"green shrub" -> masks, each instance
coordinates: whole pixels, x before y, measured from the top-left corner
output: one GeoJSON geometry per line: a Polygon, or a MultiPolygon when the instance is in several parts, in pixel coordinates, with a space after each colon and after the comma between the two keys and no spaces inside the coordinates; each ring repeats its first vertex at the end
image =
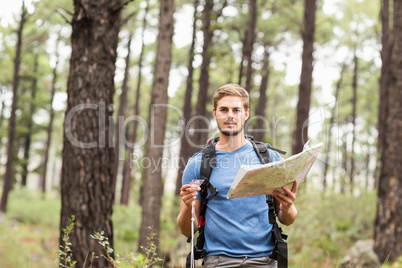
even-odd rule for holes
{"type": "Polygon", "coordinates": [[[139,237],[139,233],[131,229],[125,229],[122,231],[122,235],[121,237],[124,241],[129,242],[131,242],[138,241],[139,237]]]}
{"type": "Polygon", "coordinates": [[[138,246],[139,232],[141,221],[141,209],[139,205],[135,204],[129,206],[125,206],[118,204],[114,204],[114,211],[112,215],[112,218],[114,230],[114,246],[116,252],[128,253],[137,250],[138,246]]]}
{"type": "MultiPolygon", "coordinates": [[[[289,267],[334,267],[356,240],[371,238],[373,234],[375,213],[376,213],[376,196],[374,192],[364,193],[357,197],[347,194],[329,193],[325,195],[321,193],[304,193],[300,192],[296,201],[299,214],[294,224],[288,227],[283,227],[285,233],[289,235],[288,243],[289,249],[289,267]]],[[[9,268],[30,267],[57,267],[58,257],[57,251],[60,233],[59,231],[60,199],[54,196],[47,196],[43,199],[40,193],[26,190],[14,190],[9,197],[9,204],[6,219],[0,222],[0,253],[1,267],[9,268]]],[[[139,230],[141,222],[141,209],[139,205],[121,206],[116,203],[112,217],[114,229],[114,251],[125,258],[121,257],[120,267],[129,267],[134,264],[143,262],[147,257],[134,253],[138,247],[139,230]]],[[[164,197],[161,215],[161,232],[159,240],[159,248],[162,253],[167,252],[179,234],[176,222],[179,202],[174,202],[174,198],[164,197]]]]}
{"type": "Polygon", "coordinates": [[[59,228],[60,214],[61,205],[60,201],[52,196],[47,195],[43,196],[40,192],[32,191],[25,189],[17,189],[9,193],[9,196],[7,210],[7,215],[8,219],[17,221],[21,223],[31,224],[41,226],[48,226],[54,228],[59,228]]]}
{"type": "Polygon", "coordinates": [[[373,232],[376,207],[376,196],[374,192],[368,193],[363,193],[359,196],[355,196],[347,194],[331,193],[324,195],[320,193],[299,194],[296,202],[296,206],[298,210],[298,216],[294,224],[288,227],[283,227],[285,233],[289,235],[288,243],[289,251],[289,267],[332,267],[327,264],[332,263],[336,268],[336,262],[343,257],[348,249],[352,246],[354,242],[360,239],[368,239],[372,237],[373,232]]]}

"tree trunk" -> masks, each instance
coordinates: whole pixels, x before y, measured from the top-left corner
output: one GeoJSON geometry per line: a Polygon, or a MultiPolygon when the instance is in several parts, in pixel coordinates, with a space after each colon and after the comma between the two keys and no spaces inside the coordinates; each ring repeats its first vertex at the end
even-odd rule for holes
{"type": "Polygon", "coordinates": [[[402,208],[402,164],[402,155],[400,151],[402,147],[402,83],[402,1],[394,1],[394,42],[392,52],[390,71],[391,70],[389,89],[388,108],[383,159],[381,173],[379,178],[377,212],[374,236],[375,243],[374,250],[378,255],[381,263],[387,260],[390,262],[394,261],[397,257],[402,255],[402,227],[401,229],[402,216],[401,212],[402,208]]]}
{"type": "MultiPolygon", "coordinates": [[[[383,150],[385,141],[385,136],[388,108],[388,91],[390,76],[390,59],[392,44],[389,39],[389,33],[390,29],[389,22],[389,15],[390,11],[389,4],[389,0],[382,0],[381,14],[382,28],[382,43],[381,58],[382,62],[380,82],[379,114],[378,115],[378,129],[377,148],[378,152],[377,154],[377,158],[382,158],[383,154],[383,150]]],[[[384,163],[382,159],[378,159],[376,168],[374,172],[375,180],[375,188],[377,188],[381,168],[378,164],[384,163]]]]}
{"type": "MultiPolygon", "coordinates": [[[[204,39],[202,55],[202,61],[200,73],[199,84],[199,90],[196,108],[196,114],[198,118],[194,123],[194,135],[192,138],[192,145],[193,153],[203,148],[206,143],[208,135],[209,127],[209,119],[207,118],[206,107],[207,100],[208,96],[209,78],[209,67],[211,60],[211,53],[210,49],[212,45],[212,39],[215,31],[211,27],[211,15],[213,10],[214,4],[214,0],[206,0],[204,5],[203,14],[203,33],[204,39]]],[[[221,6],[219,11],[215,12],[216,16],[213,21],[218,21],[218,19],[222,14],[223,9],[227,6],[227,0],[225,0],[221,6]]]]}
{"type": "Polygon", "coordinates": [[[255,29],[256,25],[257,13],[256,0],[250,0],[249,3],[248,8],[249,16],[248,25],[248,29],[246,33],[246,39],[244,48],[243,53],[243,59],[244,57],[243,63],[243,65],[245,61],[247,63],[246,76],[246,83],[245,87],[246,91],[250,93],[251,92],[252,82],[252,62],[253,64],[252,57],[253,47],[255,40],[255,29]]]}
{"type": "Polygon", "coordinates": [[[265,109],[267,105],[267,91],[270,71],[269,68],[269,59],[270,55],[269,50],[270,45],[265,45],[265,49],[263,66],[262,71],[262,78],[259,92],[260,92],[258,101],[258,105],[256,111],[257,121],[253,133],[255,140],[260,141],[264,141],[264,138],[267,124],[263,124],[266,122],[265,109]]]}
{"type": "MultiPolygon", "coordinates": [[[[158,45],[155,64],[153,85],[151,101],[152,111],[151,109],[149,124],[149,136],[146,146],[146,159],[148,159],[153,163],[158,163],[162,160],[167,114],[167,106],[168,96],[167,91],[169,83],[169,73],[171,65],[173,26],[174,0],[164,0],[160,2],[160,13],[159,28],[158,45]]],[[[157,164],[145,170],[145,175],[143,191],[142,214],[139,243],[139,251],[144,252],[140,246],[146,247],[148,243],[148,238],[152,236],[149,227],[151,227],[153,233],[156,233],[156,239],[153,241],[158,249],[159,241],[158,243],[160,220],[161,201],[163,193],[162,168],[162,164],[157,164]]]]}
{"type": "Polygon", "coordinates": [[[351,101],[352,103],[352,109],[351,122],[353,127],[352,134],[352,140],[350,158],[350,171],[349,175],[350,181],[350,188],[352,194],[353,192],[354,187],[355,165],[355,158],[354,151],[356,136],[356,125],[355,120],[356,120],[357,98],[357,91],[358,69],[358,59],[356,55],[356,49],[355,47],[354,58],[354,62],[353,83],[352,81],[353,96],[351,101]]]}
{"type": "Polygon", "coordinates": [[[188,68],[188,75],[186,81],[186,86],[184,104],[183,108],[182,129],[182,135],[180,149],[180,153],[178,173],[176,183],[176,187],[175,194],[177,197],[180,193],[180,189],[182,184],[182,175],[185,167],[189,159],[192,155],[193,150],[191,150],[191,146],[189,142],[190,136],[189,130],[188,123],[191,117],[192,102],[191,100],[193,88],[193,75],[194,69],[193,64],[195,52],[194,52],[196,40],[197,9],[199,0],[195,0],[194,3],[193,28],[192,41],[189,51],[188,68]]]}
{"type": "Polygon", "coordinates": [[[24,151],[24,155],[23,159],[24,159],[22,167],[21,184],[22,186],[26,186],[28,173],[28,168],[29,158],[31,146],[31,139],[32,135],[33,121],[32,116],[35,112],[36,107],[35,106],[35,102],[37,87],[38,77],[37,79],[38,73],[38,54],[35,55],[34,63],[33,76],[31,77],[32,81],[31,90],[31,101],[29,107],[29,116],[27,124],[27,134],[25,137],[24,151]]]}
{"type": "Polygon", "coordinates": [[[208,95],[209,79],[209,67],[211,59],[211,55],[210,48],[213,36],[213,32],[210,28],[211,20],[211,14],[213,7],[213,0],[206,0],[204,5],[203,16],[203,42],[202,61],[199,80],[199,89],[197,102],[196,109],[196,114],[199,118],[195,120],[194,129],[195,130],[193,138],[193,152],[199,151],[203,146],[206,142],[208,134],[209,125],[209,121],[206,117],[206,104],[208,95]]]}
{"type": "MultiPolygon", "coordinates": [[[[381,153],[383,149],[385,141],[385,131],[386,127],[388,92],[389,80],[389,76],[390,68],[389,70],[390,58],[390,52],[389,29],[389,0],[382,0],[381,16],[382,26],[382,45],[381,56],[382,62],[380,84],[380,100],[379,107],[378,130],[378,138],[377,147],[381,158],[381,153]]],[[[380,163],[383,161],[379,161],[380,163]]]]}
{"type": "Polygon", "coordinates": [[[123,81],[122,86],[122,93],[121,91],[119,106],[117,118],[115,125],[115,158],[113,176],[113,190],[116,191],[116,185],[118,173],[119,165],[121,159],[120,155],[122,154],[122,160],[124,160],[125,142],[125,133],[124,129],[120,129],[121,126],[125,126],[120,123],[124,122],[124,118],[127,102],[128,83],[129,77],[131,49],[131,42],[133,37],[130,31],[129,39],[127,45],[127,54],[125,60],[125,69],[123,81]]]}
{"type": "Polygon", "coordinates": [[[338,104],[339,93],[342,86],[342,81],[346,68],[346,64],[343,64],[341,68],[340,75],[340,77],[336,85],[335,94],[335,102],[331,112],[331,116],[329,125],[328,136],[328,142],[327,142],[324,166],[323,185],[323,190],[325,191],[327,187],[327,176],[330,158],[330,154],[332,142],[332,127],[335,121],[338,104]]]}
{"type": "MultiPolygon", "coordinates": [[[[76,222],[74,230],[70,235],[70,239],[73,258],[77,263],[76,267],[83,267],[84,263],[88,264],[94,252],[98,257],[105,253],[101,246],[89,236],[95,231],[104,231],[104,235],[108,240],[113,249],[113,227],[111,218],[114,200],[113,181],[114,146],[111,134],[113,126],[112,111],[113,104],[115,67],[121,9],[123,5],[121,0],[101,1],[92,0],[86,1],[74,1],[75,8],[72,20],[72,25],[70,69],[67,88],[68,98],[64,128],[64,140],[61,181],[61,208],[60,231],[67,226],[69,217],[75,215],[76,222]]],[[[104,258],[100,257],[94,260],[94,267],[109,267],[112,265],[104,258]]]]}
{"type": "Polygon", "coordinates": [[[347,121],[345,124],[343,126],[342,146],[342,165],[343,173],[341,173],[340,180],[340,191],[343,195],[346,191],[345,189],[346,187],[346,179],[348,172],[348,146],[347,142],[349,133],[347,121]]]}
{"type": "Polygon", "coordinates": [[[49,152],[51,141],[52,130],[55,113],[53,107],[53,102],[56,89],[57,78],[58,78],[57,74],[57,70],[59,61],[58,44],[59,40],[56,43],[56,64],[53,70],[53,75],[51,92],[50,107],[49,105],[50,117],[49,122],[47,128],[47,137],[44,154],[43,161],[43,167],[41,176],[40,181],[42,192],[45,193],[46,191],[47,168],[47,165],[49,156],[49,152]]]}
{"type": "Polygon", "coordinates": [[[0,106],[1,104],[0,117],[0,130],[3,122],[4,116],[5,105],[6,97],[3,97],[4,93],[3,92],[3,87],[4,86],[0,85],[0,98],[1,102],[0,106]]]}
{"type": "Polygon", "coordinates": [[[373,177],[371,176],[370,175],[370,163],[372,155],[375,152],[372,152],[371,147],[371,146],[368,142],[367,145],[366,161],[365,166],[365,183],[364,190],[365,188],[368,193],[369,191],[369,187],[370,185],[369,180],[370,182],[370,177],[373,177]]]}
{"type": "Polygon", "coordinates": [[[242,41],[243,49],[243,55],[240,62],[239,67],[238,84],[241,85],[242,83],[243,74],[244,56],[244,48],[246,43],[247,33],[247,31],[242,41]]]}
{"type": "MultiPolygon", "coordinates": [[[[121,199],[121,204],[128,205],[129,199],[129,195],[131,187],[131,159],[130,157],[134,151],[134,145],[136,141],[137,137],[137,133],[138,121],[134,119],[133,124],[133,131],[129,139],[131,144],[128,149],[128,157],[125,162],[124,167],[122,190],[121,199]]],[[[140,100],[140,91],[142,80],[142,70],[144,51],[145,48],[144,37],[147,25],[146,17],[148,13],[149,7],[149,1],[147,0],[145,9],[145,13],[143,18],[143,22],[141,40],[141,51],[139,56],[137,81],[135,97],[134,116],[139,116],[140,100]]]]}
{"type": "MultiPolygon", "coordinates": [[[[120,154],[122,154],[123,158],[122,160],[125,160],[125,150],[126,148],[124,142],[126,135],[128,131],[119,128],[119,118],[125,119],[124,118],[127,102],[128,80],[129,76],[130,62],[131,49],[132,33],[130,33],[129,38],[127,45],[127,50],[128,50],[125,62],[126,63],[124,76],[122,88],[122,93],[120,97],[120,103],[118,115],[119,115],[116,122],[117,130],[115,140],[115,154],[116,154],[114,170],[114,184],[116,188],[116,186],[120,154]],[[123,141],[120,140],[120,135],[123,135],[120,131],[124,133],[123,141]],[[120,141],[122,146],[120,148],[120,141]],[[120,152],[121,149],[124,152],[120,152]]],[[[123,204],[128,205],[128,196],[124,197],[126,184],[125,179],[126,165],[126,161],[124,161],[122,187],[121,192],[120,203],[123,204]]]]}
{"type": "Polygon", "coordinates": [[[312,83],[313,61],[315,22],[316,0],[305,0],[304,18],[302,35],[303,39],[302,67],[301,74],[301,78],[299,88],[299,98],[297,107],[296,126],[293,136],[292,149],[292,155],[302,151],[304,143],[308,141],[308,126],[310,103],[312,83]]]}
{"type": "Polygon", "coordinates": [[[22,3],[21,18],[17,34],[17,38],[16,53],[14,61],[13,91],[13,96],[11,109],[11,113],[9,121],[8,130],[7,153],[7,158],[6,169],[4,177],[3,191],[0,206],[0,211],[6,212],[6,208],[7,204],[8,196],[11,186],[11,182],[13,174],[12,170],[13,168],[14,145],[16,113],[17,108],[18,94],[19,77],[19,73],[21,58],[22,37],[22,33],[26,19],[27,10],[26,9],[23,1],[22,3]]]}

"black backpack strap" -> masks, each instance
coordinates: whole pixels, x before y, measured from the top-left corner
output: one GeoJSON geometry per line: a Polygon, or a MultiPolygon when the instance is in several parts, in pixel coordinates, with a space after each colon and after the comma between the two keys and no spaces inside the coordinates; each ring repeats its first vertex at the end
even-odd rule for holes
{"type": "Polygon", "coordinates": [[[270,157],[268,149],[265,143],[261,142],[257,142],[252,139],[249,139],[249,140],[253,146],[254,149],[261,163],[262,164],[266,164],[271,162],[270,157]]]}
{"type": "MultiPolygon", "coordinates": [[[[194,259],[197,260],[205,257],[206,256],[206,252],[204,249],[204,244],[205,240],[204,233],[204,229],[205,225],[203,225],[199,227],[197,231],[198,231],[199,235],[197,239],[196,245],[194,247],[194,259]]],[[[190,268],[191,266],[191,252],[187,255],[186,262],[186,268],[190,268]]]]}
{"type": "Polygon", "coordinates": [[[246,134],[246,139],[250,141],[254,148],[254,150],[257,154],[257,155],[261,162],[261,164],[267,164],[272,161],[271,160],[269,157],[269,151],[267,150],[267,146],[270,150],[273,150],[285,156],[286,152],[276,148],[272,147],[271,144],[266,143],[254,140],[253,136],[247,135],[246,134]]]}
{"type": "Polygon", "coordinates": [[[272,147],[270,144],[266,144],[269,148],[270,149],[275,151],[283,155],[284,155],[288,152],[272,147]]]}
{"type": "Polygon", "coordinates": [[[274,199],[273,195],[267,195],[267,197],[266,201],[268,205],[269,209],[268,213],[269,219],[269,221],[273,226],[272,232],[274,241],[275,241],[275,246],[273,254],[270,256],[272,259],[276,259],[278,262],[278,268],[287,268],[288,266],[288,252],[287,243],[283,240],[287,240],[287,235],[283,234],[281,229],[278,225],[276,221],[276,216],[274,204],[274,199]]]}
{"type": "Polygon", "coordinates": [[[266,198],[267,198],[266,201],[268,205],[269,210],[268,213],[269,223],[273,224],[276,220],[276,217],[274,203],[274,199],[273,195],[267,195],[266,198]]]}
{"type": "Polygon", "coordinates": [[[201,186],[200,197],[201,195],[201,210],[200,215],[203,216],[205,215],[206,203],[207,192],[207,188],[209,189],[212,195],[217,196],[218,191],[209,181],[210,176],[213,168],[216,167],[215,146],[219,139],[220,138],[216,138],[209,141],[208,145],[204,148],[202,152],[202,156],[200,174],[200,179],[203,179],[204,181],[201,186]]]}

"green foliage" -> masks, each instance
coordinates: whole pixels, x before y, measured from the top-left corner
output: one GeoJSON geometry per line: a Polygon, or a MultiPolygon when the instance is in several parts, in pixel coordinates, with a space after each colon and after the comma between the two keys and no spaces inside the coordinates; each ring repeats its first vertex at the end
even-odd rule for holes
{"type": "Polygon", "coordinates": [[[162,202],[163,206],[161,210],[161,219],[160,226],[161,229],[159,237],[160,242],[159,245],[160,249],[158,250],[161,252],[169,252],[174,242],[176,241],[177,237],[181,235],[176,223],[177,221],[177,216],[179,213],[179,209],[181,201],[180,196],[174,196],[173,194],[169,195],[165,194],[163,197],[162,202]]]}
{"type": "Polygon", "coordinates": [[[336,267],[336,263],[343,257],[348,249],[359,239],[367,239],[372,237],[375,214],[376,196],[374,192],[364,193],[358,196],[346,195],[335,193],[329,193],[326,195],[319,193],[299,194],[296,204],[299,214],[295,223],[289,227],[283,227],[285,233],[289,235],[288,240],[290,267],[323,267],[325,264],[332,263],[332,266],[325,267],[336,267]]]}
{"type": "Polygon", "coordinates": [[[155,239],[157,239],[156,235],[157,234],[152,231],[152,228],[148,227],[151,231],[151,236],[147,238],[147,246],[141,246],[141,247],[145,254],[143,254],[143,258],[141,258],[141,267],[143,267],[147,268],[163,260],[164,259],[160,259],[157,255],[157,251],[155,243],[155,239]]]}
{"type": "MultiPolygon", "coordinates": [[[[60,200],[51,196],[44,197],[39,193],[20,188],[10,193],[8,212],[6,222],[0,216],[0,258],[2,262],[2,267],[8,268],[39,267],[56,267],[58,256],[60,257],[60,267],[75,267],[72,260],[69,236],[74,230],[74,216],[70,218],[67,226],[62,229],[62,239],[66,245],[60,245],[59,251],[57,251],[58,244],[60,200]]],[[[113,217],[115,241],[118,251],[111,248],[107,239],[102,231],[94,233],[92,238],[98,241],[105,251],[105,257],[117,267],[148,267],[153,263],[162,261],[157,256],[154,242],[155,238],[155,232],[148,240],[148,245],[142,248],[146,254],[129,252],[136,247],[138,239],[138,231],[140,224],[140,209],[137,205],[125,206],[115,205],[113,217]],[[112,251],[116,251],[114,259],[108,257],[112,251]]],[[[175,223],[170,223],[170,229],[175,229],[175,223]]],[[[100,256],[91,255],[92,260],[100,256]]]]}
{"type": "MultiPolygon", "coordinates": [[[[289,236],[288,242],[290,267],[335,267],[346,252],[358,239],[368,239],[373,236],[376,198],[375,192],[366,193],[362,190],[360,196],[344,195],[336,193],[328,193],[324,196],[321,192],[313,193],[299,193],[296,203],[299,214],[295,223],[288,227],[282,227],[289,236]]],[[[5,220],[0,219],[0,256],[3,268],[44,267],[55,267],[58,257],[59,218],[60,202],[57,198],[49,196],[43,199],[40,194],[25,190],[11,192],[7,216],[5,220]]],[[[151,237],[145,251],[148,255],[132,252],[136,247],[138,238],[130,237],[139,231],[141,210],[137,205],[132,204],[128,207],[115,205],[113,217],[114,227],[114,260],[119,262],[120,267],[142,267],[137,265],[148,262],[152,256],[156,257],[153,252],[155,249],[152,243],[156,237],[151,237]]],[[[161,227],[160,252],[167,252],[178,235],[178,231],[175,218],[178,211],[178,202],[165,198],[163,202],[164,206],[161,217],[161,227]]],[[[105,255],[107,251],[106,239],[96,239],[106,248],[105,255]]],[[[65,230],[71,233],[73,229],[67,226],[65,230]]],[[[100,230],[97,237],[103,237],[100,230]]],[[[390,265],[386,267],[398,267],[390,265]]]]}
{"type": "Polygon", "coordinates": [[[16,221],[20,223],[36,225],[41,226],[47,226],[53,228],[59,228],[59,216],[57,213],[61,207],[60,202],[55,202],[55,198],[50,195],[43,196],[41,193],[32,191],[25,189],[16,189],[10,193],[8,205],[7,217],[11,220],[16,221]]]}
{"type": "MultiPolygon", "coordinates": [[[[91,238],[98,241],[98,242],[102,247],[106,254],[107,255],[102,254],[101,257],[105,258],[108,261],[115,267],[118,267],[119,261],[120,260],[115,260],[112,256],[111,258],[111,254],[113,254],[113,250],[110,246],[110,244],[107,237],[105,236],[104,235],[104,231],[100,231],[100,232],[95,231],[94,234],[95,235],[90,235],[91,238]]],[[[98,258],[100,256],[95,256],[93,253],[92,257],[94,258],[98,258]]],[[[118,257],[118,256],[119,255],[115,256],[118,257]]]]}
{"type": "Polygon", "coordinates": [[[387,264],[382,265],[382,268],[397,268],[402,267],[402,256],[400,257],[398,257],[396,261],[391,264],[385,263],[387,264]]]}
{"type": "Polygon", "coordinates": [[[8,218],[4,219],[4,215],[0,215],[0,252],[1,268],[8,268],[43,267],[57,267],[54,264],[57,259],[58,240],[59,232],[58,228],[48,226],[41,224],[35,225],[17,222],[14,220],[8,218]]]}
{"type": "MultiPolygon", "coordinates": [[[[161,267],[156,264],[160,263],[164,260],[157,256],[157,250],[154,242],[156,238],[156,234],[155,234],[150,227],[151,231],[151,236],[147,238],[148,242],[146,247],[141,247],[145,254],[139,253],[135,254],[131,252],[127,255],[120,256],[119,254],[116,254],[115,259],[111,258],[108,254],[105,258],[114,266],[112,267],[133,268],[140,267],[144,268],[155,267],[161,267]]],[[[105,251],[110,253],[114,251],[108,246],[107,241],[107,237],[106,239],[99,233],[95,232],[96,235],[91,237],[97,240],[103,246],[105,251]]]]}
{"type": "Polygon", "coordinates": [[[72,260],[73,257],[71,248],[69,247],[73,244],[70,241],[70,237],[69,237],[73,230],[75,223],[74,225],[75,216],[73,215],[72,215],[70,219],[69,217],[68,224],[65,228],[62,228],[62,241],[64,242],[64,246],[62,245],[59,246],[59,255],[60,261],[59,266],[65,268],[71,267],[71,268],[75,267],[76,263],[76,261],[72,260]]]}
{"type": "Polygon", "coordinates": [[[135,204],[128,206],[124,206],[119,204],[115,204],[114,209],[114,213],[112,214],[112,218],[114,229],[114,235],[115,241],[115,251],[119,252],[123,254],[127,254],[135,248],[137,244],[139,236],[138,230],[139,230],[141,222],[141,217],[138,216],[141,215],[141,210],[139,206],[135,204]]]}

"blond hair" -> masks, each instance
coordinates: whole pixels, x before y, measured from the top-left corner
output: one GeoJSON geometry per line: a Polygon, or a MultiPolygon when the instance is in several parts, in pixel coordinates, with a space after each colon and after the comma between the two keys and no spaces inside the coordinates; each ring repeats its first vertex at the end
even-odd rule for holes
{"type": "Polygon", "coordinates": [[[247,110],[249,109],[249,93],[243,88],[240,85],[236,84],[228,84],[221,86],[215,93],[213,97],[214,104],[214,108],[216,111],[218,101],[220,101],[223,97],[228,96],[237,96],[242,98],[244,109],[247,110]]]}

